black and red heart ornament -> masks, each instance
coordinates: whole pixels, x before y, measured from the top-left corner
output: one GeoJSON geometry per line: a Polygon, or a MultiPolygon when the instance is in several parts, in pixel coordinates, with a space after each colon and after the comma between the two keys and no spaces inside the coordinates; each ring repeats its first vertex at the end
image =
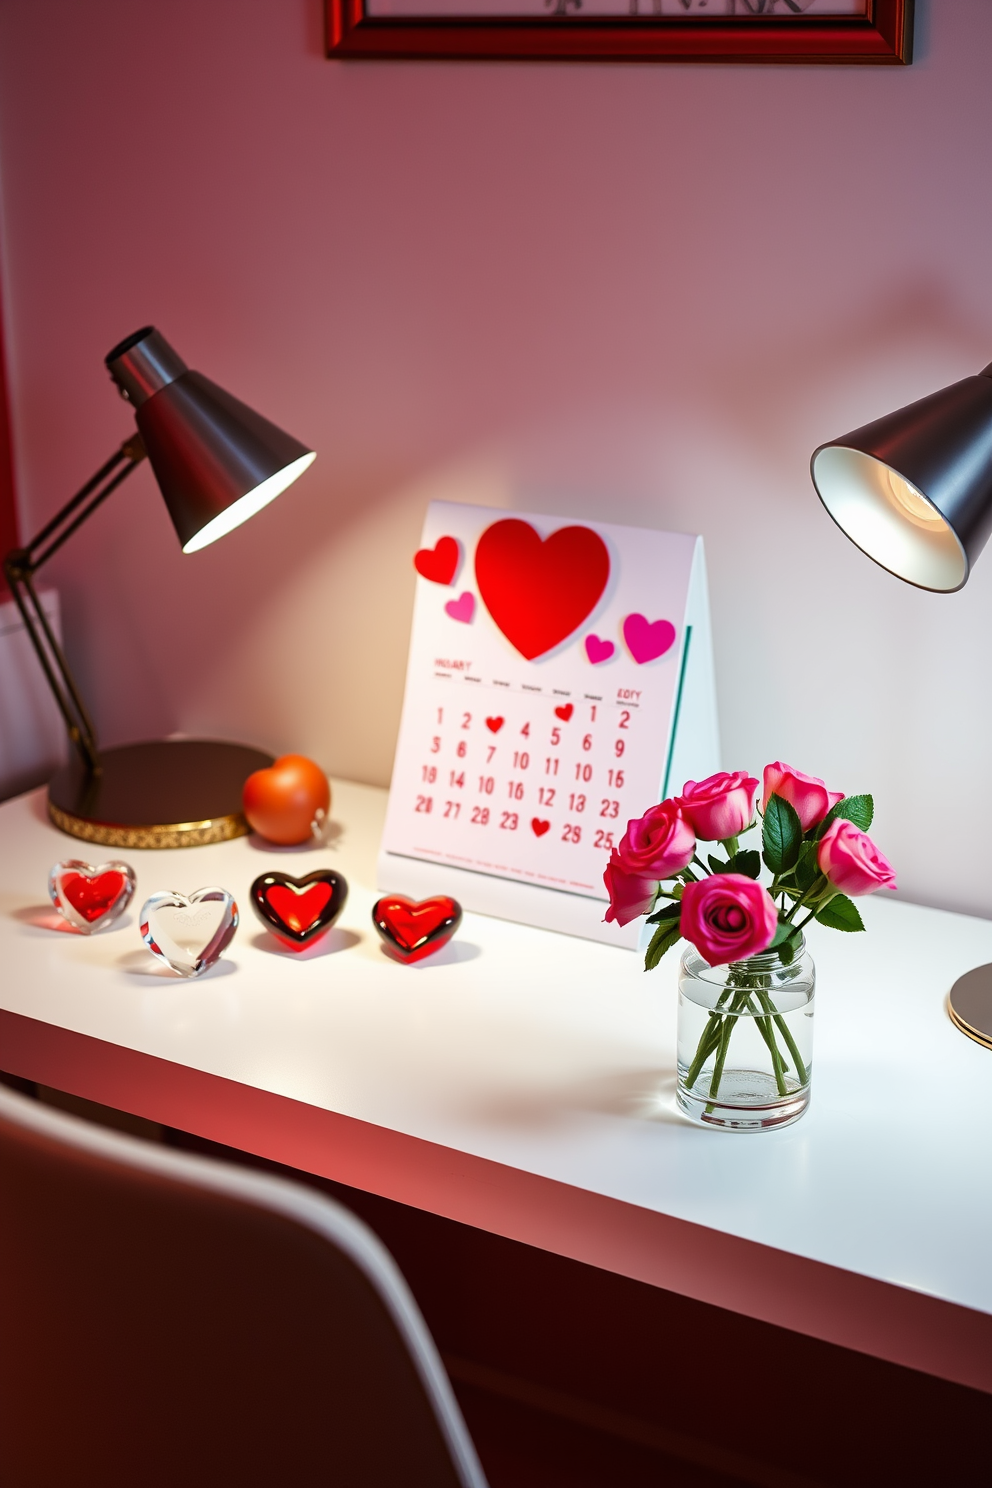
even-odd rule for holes
{"type": "Polygon", "coordinates": [[[256,878],[251,887],[250,900],[255,913],[263,925],[287,945],[296,950],[305,948],[330,929],[344,907],[348,892],[347,882],[343,876],[329,869],[318,869],[299,879],[278,871],[267,872],[256,878]]]}
{"type": "Polygon", "coordinates": [[[387,953],[397,960],[410,965],[438,951],[453,937],[462,921],[462,907],[450,896],[436,896],[419,902],[396,894],[381,897],[373,907],[372,918],[387,953]]]}

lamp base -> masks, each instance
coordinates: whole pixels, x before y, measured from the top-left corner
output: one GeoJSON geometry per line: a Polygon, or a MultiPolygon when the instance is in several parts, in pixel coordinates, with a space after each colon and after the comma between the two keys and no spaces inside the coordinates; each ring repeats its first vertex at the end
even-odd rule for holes
{"type": "Polygon", "coordinates": [[[218,741],[185,739],[148,742],[119,747],[100,753],[100,773],[88,773],[76,754],[49,783],[48,812],[54,824],[69,835],[97,844],[128,849],[189,847],[218,842],[247,834],[250,829],[242,811],[242,789],[249,774],[272,765],[272,756],[247,746],[218,741]]]}
{"type": "Polygon", "coordinates": [[[948,1012],[956,1027],[967,1036],[986,1047],[992,1049],[992,965],[987,964],[973,969],[958,979],[953,985],[948,997],[948,1012]]]}

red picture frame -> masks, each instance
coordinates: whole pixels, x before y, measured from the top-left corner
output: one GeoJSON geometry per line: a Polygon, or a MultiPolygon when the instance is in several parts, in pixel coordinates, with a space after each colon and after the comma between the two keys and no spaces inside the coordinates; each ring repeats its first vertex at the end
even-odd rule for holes
{"type": "Polygon", "coordinates": [[[913,0],[869,0],[866,17],[784,16],[730,19],[670,16],[591,17],[574,14],[530,18],[379,18],[366,15],[366,0],[325,0],[327,55],[332,58],[656,62],[900,65],[912,61],[913,0]]]}

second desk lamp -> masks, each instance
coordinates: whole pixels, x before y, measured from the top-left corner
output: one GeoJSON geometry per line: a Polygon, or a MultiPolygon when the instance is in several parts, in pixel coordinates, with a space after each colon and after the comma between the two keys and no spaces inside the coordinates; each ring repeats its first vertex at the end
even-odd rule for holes
{"type": "MultiPolygon", "coordinates": [[[[868,556],[899,578],[924,589],[950,593],[963,587],[992,530],[992,364],[984,370],[817,448],[811,459],[811,475],[820,499],[837,525],[868,556]]],[[[955,982],[947,999],[950,1016],[961,1032],[992,1049],[992,964],[971,970],[955,982]]]]}

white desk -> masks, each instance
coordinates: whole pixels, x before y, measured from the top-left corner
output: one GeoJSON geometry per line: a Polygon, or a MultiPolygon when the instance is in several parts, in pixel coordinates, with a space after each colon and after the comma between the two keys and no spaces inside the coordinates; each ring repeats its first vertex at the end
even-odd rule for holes
{"type": "Polygon", "coordinates": [[[57,858],[114,856],[64,837],[47,822],[41,792],[0,806],[0,1068],[449,1218],[992,1393],[992,1055],[956,1032],[943,1010],[947,989],[960,972],[992,959],[992,923],[881,900],[862,902],[869,934],[852,937],[820,930],[811,941],[819,982],[811,1110],[796,1126],[750,1136],[699,1130],[674,1110],[676,957],[646,976],[637,954],[471,915],[446,950],[412,968],[384,956],[369,920],[384,792],[339,783],[333,813],[341,832],[327,849],[280,851],[250,839],[183,851],[131,853],[139,889],[123,928],[90,938],[59,931],[46,900],[47,871],[57,858]],[[226,958],[199,981],[184,982],[159,969],[139,941],[136,912],[148,892],[212,883],[230,887],[242,907],[242,925],[226,958]],[[301,955],[279,949],[248,908],[248,884],[267,867],[302,873],[327,863],[345,872],[352,892],[331,935],[301,955]]]}

